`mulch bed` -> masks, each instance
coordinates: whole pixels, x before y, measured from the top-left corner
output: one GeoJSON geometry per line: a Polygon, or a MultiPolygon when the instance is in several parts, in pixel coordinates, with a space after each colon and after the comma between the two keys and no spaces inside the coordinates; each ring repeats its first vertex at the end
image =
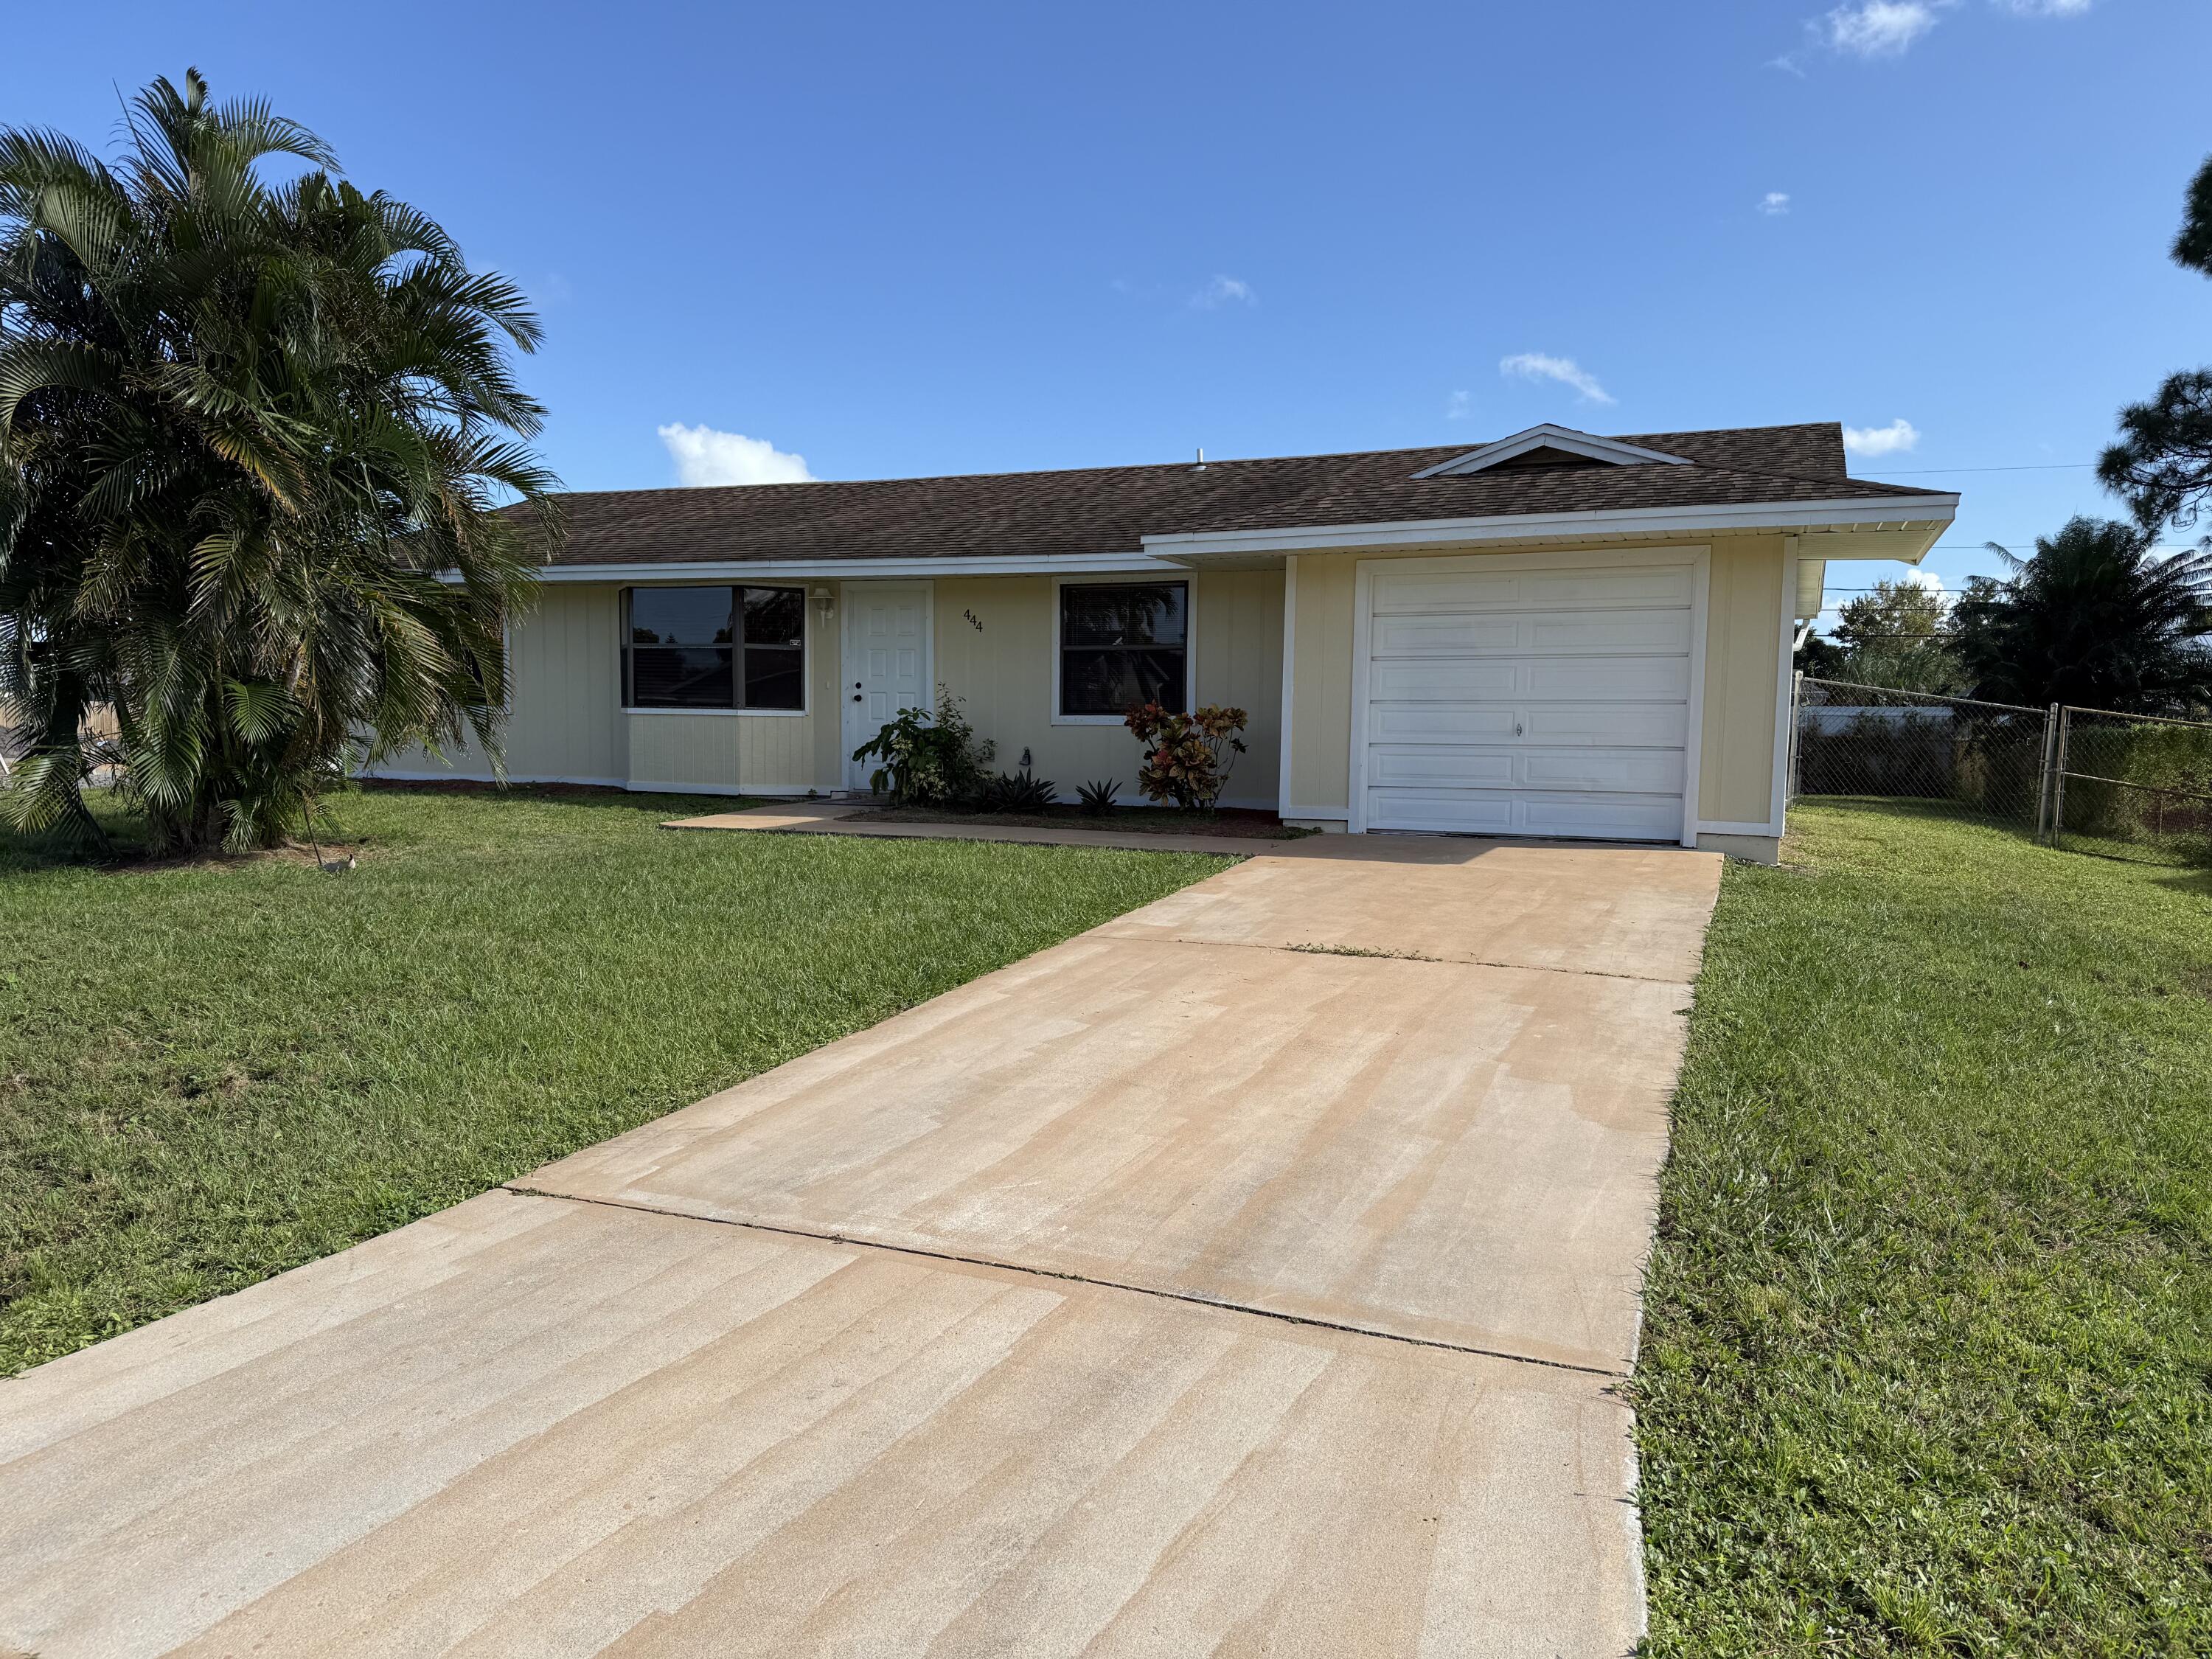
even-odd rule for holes
{"type": "Polygon", "coordinates": [[[1250,809],[1222,809],[1211,816],[1168,808],[1116,807],[1105,813],[1089,813],[1073,805],[1035,813],[1000,813],[967,811],[936,807],[885,807],[872,814],[878,822],[970,823],[1013,827],[1198,835],[1250,839],[1296,839],[1313,832],[1284,826],[1277,814],[1250,809]]]}

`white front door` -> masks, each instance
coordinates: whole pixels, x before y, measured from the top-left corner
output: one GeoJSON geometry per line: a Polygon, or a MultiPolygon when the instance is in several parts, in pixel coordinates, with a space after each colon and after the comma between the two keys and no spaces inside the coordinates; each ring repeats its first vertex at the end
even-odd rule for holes
{"type": "Polygon", "coordinates": [[[842,738],[847,787],[865,790],[877,761],[854,763],[848,758],[854,749],[867,742],[903,708],[931,708],[931,586],[928,582],[848,581],[842,586],[842,738]]]}
{"type": "Polygon", "coordinates": [[[1394,561],[1370,567],[1362,800],[1365,828],[1672,842],[1685,837],[1698,602],[1692,563],[1609,563],[1595,566],[1449,558],[1394,561]]]}

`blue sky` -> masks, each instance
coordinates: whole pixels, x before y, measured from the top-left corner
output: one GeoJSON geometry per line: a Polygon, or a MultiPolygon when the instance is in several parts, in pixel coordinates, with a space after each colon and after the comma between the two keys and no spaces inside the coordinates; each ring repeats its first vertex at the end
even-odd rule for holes
{"type": "Polygon", "coordinates": [[[1485,441],[1545,419],[1615,434],[1832,418],[1892,441],[1857,471],[1966,491],[1960,526],[1928,563],[1948,582],[1994,566],[1983,539],[2025,545],[2075,511],[2112,511],[2088,471],[2119,406],[2175,368],[2212,360],[2212,285],[2166,260],[2187,176],[2212,145],[2200,84],[2212,52],[2212,8],[2197,0],[1729,0],[1505,5],[940,4],[924,6],[97,6],[21,8],[0,63],[0,119],[107,139],[122,92],[197,64],[223,95],[260,93],[331,140],[356,181],[412,199],[539,301],[551,337],[526,378],[554,413],[542,447],[573,488],[639,487],[711,476],[845,477],[1008,470],[1485,441]]]}

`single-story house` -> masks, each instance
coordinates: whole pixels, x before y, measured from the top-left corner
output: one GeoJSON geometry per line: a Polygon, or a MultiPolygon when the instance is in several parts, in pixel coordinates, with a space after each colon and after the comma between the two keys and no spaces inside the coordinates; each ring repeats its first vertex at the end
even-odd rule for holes
{"type": "MultiPolygon", "coordinates": [[[[569,529],[533,612],[512,623],[508,776],[644,790],[779,795],[865,791],[869,768],[850,757],[896,712],[950,690],[1009,770],[1024,759],[1067,796],[1091,779],[1133,780],[1139,753],[1121,716],[1136,701],[1242,706],[1250,724],[1224,805],[1265,808],[1326,830],[1437,832],[1678,842],[1771,860],[1780,842],[1793,633],[1819,611],[1830,561],[1922,558],[1955,515],[1954,494],[1851,479],[1836,423],[1606,438],[1547,424],[1486,445],[950,477],[581,493],[566,497],[569,529]]],[[[380,767],[386,777],[489,776],[482,756],[412,754],[380,767]]]]}

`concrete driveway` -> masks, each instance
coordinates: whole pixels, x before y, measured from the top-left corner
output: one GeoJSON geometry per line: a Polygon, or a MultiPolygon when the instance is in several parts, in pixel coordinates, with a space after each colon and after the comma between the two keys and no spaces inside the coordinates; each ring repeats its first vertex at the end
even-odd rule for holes
{"type": "Polygon", "coordinates": [[[1620,1655],[1641,1628],[1628,1416],[1614,1389],[1631,1365],[1668,1099],[1718,859],[1682,851],[1375,837],[1295,843],[453,1211],[0,1384],[0,1642],[50,1656],[151,1653],[1620,1655]]]}

